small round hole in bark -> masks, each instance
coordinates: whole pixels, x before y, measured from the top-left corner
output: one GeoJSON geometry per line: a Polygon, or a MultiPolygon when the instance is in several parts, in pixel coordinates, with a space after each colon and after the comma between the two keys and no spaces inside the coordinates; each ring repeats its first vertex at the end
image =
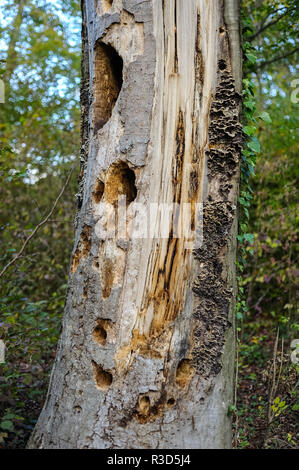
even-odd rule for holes
{"type": "Polygon", "coordinates": [[[73,411],[77,414],[81,413],[82,409],[80,406],[75,406],[73,409],[73,411]]]}
{"type": "Polygon", "coordinates": [[[107,175],[105,186],[105,199],[108,203],[113,204],[117,204],[119,196],[125,196],[127,205],[134,201],[137,195],[137,190],[135,182],[136,181],[135,172],[124,162],[120,161],[111,165],[107,175]]]}
{"type": "Polygon", "coordinates": [[[97,180],[94,191],[93,192],[93,196],[94,202],[98,204],[101,200],[103,196],[104,192],[105,185],[104,184],[101,180],[97,180]]]}
{"type": "Polygon", "coordinates": [[[96,327],[93,332],[93,337],[96,342],[101,345],[105,345],[107,340],[107,332],[103,325],[102,325],[99,323],[96,327]]]}
{"type": "Polygon", "coordinates": [[[123,80],[122,76],[123,66],[123,61],[116,51],[113,47],[98,40],[95,47],[95,55],[94,68],[95,72],[94,87],[94,95],[93,114],[94,132],[96,132],[104,126],[110,118],[122,86],[123,80]]]}
{"type": "Polygon", "coordinates": [[[93,264],[93,266],[97,271],[100,267],[100,265],[99,261],[95,261],[93,264]]]}
{"type": "Polygon", "coordinates": [[[225,29],[222,25],[219,29],[220,34],[221,34],[225,33],[225,29]]]}
{"type": "Polygon", "coordinates": [[[169,398],[171,399],[168,399],[167,403],[169,406],[173,406],[175,403],[175,399],[173,398],[169,398]]]}
{"type": "Polygon", "coordinates": [[[112,383],[113,379],[113,377],[111,373],[103,369],[104,368],[93,361],[92,362],[93,370],[94,374],[94,378],[96,385],[97,388],[103,391],[108,389],[112,383]]]}

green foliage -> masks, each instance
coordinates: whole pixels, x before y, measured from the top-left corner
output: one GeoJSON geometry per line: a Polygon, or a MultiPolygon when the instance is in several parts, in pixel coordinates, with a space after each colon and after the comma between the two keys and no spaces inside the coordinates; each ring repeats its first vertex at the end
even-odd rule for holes
{"type": "Polygon", "coordinates": [[[246,137],[246,146],[243,151],[240,201],[239,261],[239,295],[237,303],[238,335],[238,403],[234,417],[236,425],[235,442],[240,448],[253,447],[295,447],[298,443],[295,430],[299,367],[291,362],[290,340],[298,337],[298,327],[296,299],[297,256],[298,224],[296,189],[298,185],[298,166],[296,162],[298,151],[298,105],[291,98],[293,90],[292,85],[297,73],[295,48],[296,24],[298,17],[298,2],[280,2],[264,0],[258,2],[243,0],[243,45],[245,62],[244,95],[244,133],[246,137]],[[279,353],[281,371],[276,370],[277,375],[275,385],[277,390],[271,403],[268,399],[273,382],[273,350],[277,327],[284,342],[284,354],[279,353]]]}
{"type": "Polygon", "coordinates": [[[274,400],[273,405],[272,403],[271,408],[273,412],[275,417],[278,417],[287,407],[286,402],[281,400],[280,397],[276,397],[274,400]]]}
{"type": "MultiPolygon", "coordinates": [[[[249,43],[245,41],[243,47],[244,56],[248,59],[244,63],[245,77],[243,80],[243,132],[245,136],[245,145],[242,153],[241,168],[241,190],[239,199],[240,213],[239,233],[238,237],[239,247],[239,258],[237,262],[237,266],[241,275],[244,271],[246,260],[247,252],[252,253],[251,247],[254,242],[254,235],[247,232],[249,219],[249,210],[252,198],[252,190],[249,183],[250,177],[254,175],[254,170],[256,162],[256,154],[261,152],[260,144],[256,136],[257,130],[257,117],[255,117],[256,107],[254,92],[255,88],[253,81],[249,77],[248,70],[246,74],[246,63],[249,64],[255,63],[256,57],[254,53],[254,49],[249,43]]],[[[241,284],[242,280],[241,276],[238,277],[239,288],[236,306],[236,314],[238,320],[242,320],[247,311],[247,307],[244,298],[244,290],[241,284]]],[[[248,29],[249,22],[244,20],[245,16],[243,16],[243,33],[245,36],[248,29]]]]}
{"type": "Polygon", "coordinates": [[[277,0],[243,0],[243,20],[244,44],[249,70],[255,72],[259,69],[264,69],[267,67],[268,72],[277,67],[277,61],[286,64],[296,64],[296,43],[298,35],[299,14],[298,3],[296,0],[287,0],[283,1],[277,0]],[[255,53],[249,48],[254,44],[255,53]],[[246,50],[247,45],[250,50],[246,50]]]}
{"type": "Polygon", "coordinates": [[[78,146],[79,124],[79,97],[78,88],[80,80],[79,74],[80,58],[78,39],[80,28],[80,15],[74,8],[75,2],[48,2],[44,0],[9,1],[3,0],[0,12],[5,19],[0,30],[1,39],[6,46],[0,51],[0,58],[5,65],[2,71],[1,77],[5,84],[5,105],[0,105],[0,136],[2,145],[9,145],[13,150],[15,158],[11,162],[11,169],[25,168],[36,177],[49,171],[53,171],[58,162],[67,161],[76,155],[78,146]],[[65,16],[73,11],[73,16],[65,16]]]}
{"type": "MultiPolygon", "coordinates": [[[[5,82],[5,103],[0,105],[0,192],[1,196],[0,225],[0,271],[20,249],[25,240],[50,211],[75,161],[79,161],[80,119],[79,89],[80,75],[80,1],[54,1],[36,0],[12,1],[4,0],[0,7],[0,14],[3,19],[0,29],[2,43],[0,77],[5,82]]],[[[40,411],[46,392],[49,375],[58,340],[66,290],[68,268],[74,233],[75,193],[77,189],[76,174],[74,174],[51,219],[30,242],[25,252],[1,279],[0,304],[0,337],[6,344],[5,364],[0,364],[1,395],[0,400],[0,446],[23,447],[40,411]]]]}

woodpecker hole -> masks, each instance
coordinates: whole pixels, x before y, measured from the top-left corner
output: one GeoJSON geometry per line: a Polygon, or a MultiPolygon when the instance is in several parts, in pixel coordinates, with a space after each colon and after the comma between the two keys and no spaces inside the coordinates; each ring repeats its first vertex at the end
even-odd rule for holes
{"type": "Polygon", "coordinates": [[[97,364],[93,361],[92,362],[94,375],[94,379],[96,384],[96,387],[100,390],[104,391],[108,389],[112,383],[113,379],[113,377],[111,373],[107,371],[104,370],[102,366],[97,364]]]}
{"type": "Polygon", "coordinates": [[[94,103],[93,110],[94,132],[96,132],[104,126],[110,118],[122,86],[122,82],[123,60],[112,46],[107,45],[100,41],[97,41],[95,48],[95,58],[94,67],[95,71],[94,88],[94,103]]]}
{"type": "Polygon", "coordinates": [[[117,204],[119,196],[125,196],[127,205],[134,201],[137,195],[137,189],[135,183],[136,179],[134,171],[124,162],[119,162],[112,164],[107,174],[105,186],[105,201],[111,204],[117,204]]]}

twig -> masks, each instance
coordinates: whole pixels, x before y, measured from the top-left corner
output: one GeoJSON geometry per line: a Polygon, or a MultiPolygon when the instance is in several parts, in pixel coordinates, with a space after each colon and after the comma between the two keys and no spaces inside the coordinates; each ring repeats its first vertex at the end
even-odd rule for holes
{"type": "Polygon", "coordinates": [[[62,188],[52,207],[51,211],[48,214],[45,219],[38,224],[30,235],[28,236],[19,252],[18,252],[12,260],[4,267],[0,273],[0,278],[2,277],[9,267],[13,265],[22,255],[26,247],[30,241],[42,226],[46,224],[52,215],[55,210],[57,205],[63,194],[68,184],[72,174],[73,170],[73,168],[72,168],[63,187],[62,188]]]}
{"type": "Polygon", "coordinates": [[[277,56],[272,59],[271,60],[262,62],[258,67],[260,69],[266,66],[283,59],[286,58],[295,53],[299,50],[299,47],[296,47],[295,49],[285,54],[278,56],[277,56]]]}
{"type": "Polygon", "coordinates": [[[266,22],[270,16],[275,15],[283,10],[287,7],[283,6],[279,8],[274,11],[271,11],[261,20],[260,25],[261,23],[261,27],[265,25],[266,22]]]}
{"type": "Polygon", "coordinates": [[[251,41],[257,37],[260,34],[268,28],[274,25],[275,24],[288,13],[289,10],[286,10],[286,11],[271,21],[265,25],[260,29],[248,38],[249,41],[251,41]]]}
{"type": "Polygon", "coordinates": [[[274,396],[276,396],[277,391],[282,370],[283,360],[284,343],[284,339],[282,337],[282,339],[281,356],[279,373],[277,378],[277,382],[275,388],[273,397],[274,396]]]}
{"type": "MultiPolygon", "coordinates": [[[[269,432],[270,426],[275,419],[275,413],[273,413],[272,406],[273,400],[277,392],[277,390],[282,369],[283,358],[281,355],[281,360],[278,377],[276,383],[276,369],[277,353],[279,337],[279,328],[278,328],[275,342],[274,346],[273,357],[273,369],[272,384],[270,392],[269,390],[268,403],[268,417],[267,424],[265,432],[264,441],[264,447],[267,440],[269,432]]],[[[283,356],[283,347],[284,343],[282,339],[282,349],[281,353],[283,356]]]]}

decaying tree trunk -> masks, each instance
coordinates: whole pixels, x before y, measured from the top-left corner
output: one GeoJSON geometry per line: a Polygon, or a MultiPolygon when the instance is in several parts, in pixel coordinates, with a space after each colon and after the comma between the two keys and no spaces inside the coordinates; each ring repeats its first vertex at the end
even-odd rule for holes
{"type": "Polygon", "coordinates": [[[33,448],[228,448],[231,444],[231,420],[228,414],[229,405],[233,402],[235,267],[239,166],[242,138],[240,121],[241,55],[240,54],[239,0],[84,0],[83,5],[82,166],[76,236],[62,332],[45,405],[29,444],[33,448]],[[147,205],[151,203],[190,204],[194,227],[194,205],[203,202],[203,243],[191,250],[182,238],[175,238],[171,223],[167,237],[128,238],[99,236],[99,226],[103,221],[98,207],[105,202],[114,208],[120,195],[126,196],[127,209],[136,203],[147,205]]]}

